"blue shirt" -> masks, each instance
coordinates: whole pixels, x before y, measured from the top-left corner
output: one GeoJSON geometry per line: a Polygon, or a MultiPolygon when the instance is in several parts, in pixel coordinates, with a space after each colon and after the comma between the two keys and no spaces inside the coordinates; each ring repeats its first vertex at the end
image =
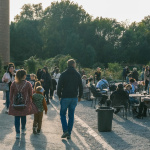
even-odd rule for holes
{"type": "Polygon", "coordinates": [[[107,80],[103,79],[101,80],[97,83],[96,88],[99,88],[101,90],[106,89],[108,87],[108,83],[107,80]]]}

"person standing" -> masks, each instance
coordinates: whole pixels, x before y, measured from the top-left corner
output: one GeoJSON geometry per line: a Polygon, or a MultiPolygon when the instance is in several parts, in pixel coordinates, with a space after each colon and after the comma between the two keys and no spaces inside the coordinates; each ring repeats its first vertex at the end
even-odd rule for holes
{"type": "Polygon", "coordinates": [[[36,75],[38,80],[39,82],[43,73],[41,69],[39,69],[38,68],[37,73],[36,75]]]}
{"type": "Polygon", "coordinates": [[[57,84],[56,86],[56,90],[54,92],[55,95],[57,95],[57,87],[59,79],[61,74],[59,72],[59,68],[56,68],[56,70],[53,76],[54,76],[54,78],[57,84]]]}
{"type": "Polygon", "coordinates": [[[30,73],[30,78],[29,82],[31,83],[33,90],[35,85],[36,79],[36,75],[32,73],[31,75],[30,73]]]}
{"type": "Polygon", "coordinates": [[[144,73],[144,77],[145,87],[145,92],[147,90],[150,78],[149,66],[146,66],[144,73]]]}
{"type": "Polygon", "coordinates": [[[8,113],[8,110],[10,102],[10,97],[9,99],[10,92],[10,87],[12,83],[15,79],[14,66],[13,62],[12,64],[11,62],[8,66],[7,72],[3,75],[2,82],[4,82],[8,84],[9,86],[9,90],[7,91],[6,92],[6,113],[8,113]]]}
{"type": "Polygon", "coordinates": [[[123,75],[123,83],[126,79],[127,73],[126,72],[126,68],[127,67],[123,68],[122,77],[123,75]]]}
{"type": "Polygon", "coordinates": [[[97,70],[94,75],[94,82],[96,86],[98,81],[99,82],[101,79],[101,68],[97,67],[97,70]]]}
{"type": "Polygon", "coordinates": [[[131,76],[131,74],[129,70],[128,66],[126,66],[126,83],[128,84],[130,79],[129,79],[131,76]]]}
{"type": "MultiPolygon", "coordinates": [[[[16,75],[15,80],[12,84],[10,88],[10,98],[9,115],[10,115],[14,116],[15,120],[16,138],[17,139],[21,138],[20,137],[20,121],[21,119],[21,124],[22,134],[25,134],[26,128],[26,115],[34,114],[38,112],[37,108],[36,107],[32,102],[32,87],[31,83],[25,80],[26,78],[26,71],[23,69],[21,69],[17,71],[16,75]],[[25,105],[24,106],[23,108],[19,108],[15,107],[16,105],[15,100],[17,103],[20,102],[25,105]]],[[[20,106],[19,104],[18,107],[20,106]]]]}
{"type": "Polygon", "coordinates": [[[57,83],[57,85],[59,80],[61,73],[60,75],[59,68],[56,68],[56,71],[53,76],[54,76],[55,79],[57,83]]]}
{"type": "Polygon", "coordinates": [[[33,102],[36,106],[38,109],[38,113],[36,114],[34,114],[33,130],[33,133],[36,134],[38,133],[39,135],[41,130],[42,124],[43,112],[45,109],[45,114],[47,114],[47,106],[46,101],[44,97],[44,88],[43,90],[42,86],[38,86],[36,89],[36,93],[34,94],[32,98],[33,102]]]}
{"type": "Polygon", "coordinates": [[[51,83],[52,82],[50,89],[50,99],[53,99],[54,92],[56,89],[57,83],[53,76],[52,77],[51,83]]]}
{"type": "Polygon", "coordinates": [[[61,138],[65,138],[70,139],[74,121],[74,115],[78,100],[80,103],[83,92],[83,89],[82,82],[80,74],[76,71],[76,64],[75,60],[71,59],[67,61],[68,67],[68,69],[61,74],[58,84],[57,90],[57,94],[59,98],[61,107],[60,110],[60,116],[63,130],[63,134],[61,137],[61,138]],[[68,110],[68,115],[69,119],[67,124],[66,116],[67,108],[68,110]],[[78,88],[79,90],[79,97],[78,94],[78,88]]]}
{"type": "Polygon", "coordinates": [[[137,68],[133,68],[132,77],[134,79],[137,81],[138,81],[138,77],[139,75],[137,71],[137,68]]]}
{"type": "Polygon", "coordinates": [[[43,73],[40,81],[41,81],[43,87],[45,91],[44,93],[44,97],[46,94],[46,98],[47,104],[51,103],[49,101],[49,95],[48,97],[49,94],[51,82],[51,77],[49,73],[48,72],[48,68],[46,67],[43,68],[43,73]]]}

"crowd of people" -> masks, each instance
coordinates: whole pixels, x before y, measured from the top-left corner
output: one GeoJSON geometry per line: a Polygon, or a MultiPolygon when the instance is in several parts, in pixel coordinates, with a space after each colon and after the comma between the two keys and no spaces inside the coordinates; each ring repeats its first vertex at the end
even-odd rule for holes
{"type": "Polygon", "coordinates": [[[82,82],[80,74],[76,70],[76,64],[75,60],[71,59],[67,61],[68,66],[67,70],[60,75],[59,68],[55,67],[51,74],[48,71],[48,67],[43,67],[43,69],[38,69],[37,74],[33,74],[27,75],[27,73],[24,69],[20,69],[15,72],[15,67],[13,63],[9,63],[8,68],[3,76],[2,81],[9,85],[9,90],[5,91],[3,95],[6,95],[6,108],[7,108],[6,112],[10,115],[14,116],[15,124],[16,135],[16,139],[20,139],[20,133],[25,134],[26,130],[26,116],[29,115],[34,114],[33,127],[33,134],[40,134],[41,129],[42,125],[43,111],[47,114],[48,109],[47,105],[50,104],[49,100],[52,99],[54,94],[57,94],[58,98],[59,98],[61,107],[60,112],[60,116],[62,125],[63,133],[62,138],[70,139],[74,121],[74,114],[76,106],[78,101],[81,101],[83,90],[82,82]],[[67,108],[69,117],[68,122],[66,118],[67,108]],[[20,120],[21,122],[21,132],[20,129],[20,120]],[[50,93],[50,98],[49,96],[50,93]]]}
{"type": "MultiPolygon", "coordinates": [[[[83,69],[79,74],[76,70],[76,62],[72,59],[67,62],[68,66],[67,70],[61,74],[58,67],[55,67],[53,71],[50,74],[47,67],[43,67],[43,69],[38,69],[37,73],[28,75],[24,69],[20,69],[15,72],[15,67],[13,63],[10,63],[4,75],[3,74],[2,82],[7,83],[10,89],[3,93],[6,98],[6,112],[10,115],[15,116],[15,120],[16,138],[20,138],[20,119],[21,121],[21,128],[23,135],[26,130],[26,116],[34,113],[33,130],[34,134],[40,133],[42,125],[43,111],[47,114],[48,109],[47,105],[50,104],[50,99],[53,99],[54,96],[57,95],[60,101],[61,108],[60,109],[60,116],[62,125],[63,133],[62,138],[66,138],[70,139],[73,126],[75,109],[78,101],[81,101],[81,97],[90,100],[91,98],[91,90],[93,87],[101,99],[100,105],[105,103],[109,106],[124,105],[127,109],[128,105],[132,106],[135,104],[139,104],[139,112],[136,108],[132,107],[133,113],[137,114],[136,118],[146,117],[147,108],[144,102],[140,102],[135,98],[129,96],[129,94],[133,94],[139,91],[139,75],[137,70],[135,67],[131,73],[128,67],[123,68],[123,84],[119,84],[116,89],[116,85],[110,85],[106,78],[102,76],[101,68],[97,67],[95,73],[88,78],[83,69]],[[109,90],[112,91],[109,100],[105,101],[107,98],[107,96],[103,97],[103,95],[106,95],[109,90]],[[66,118],[67,108],[69,117],[68,122],[66,118]],[[104,100],[104,102],[101,101],[104,100]]],[[[150,67],[146,66],[143,70],[143,81],[142,81],[145,86],[144,90],[149,92],[150,78],[150,67]]],[[[115,113],[117,114],[121,109],[116,109],[115,113]]]]}
{"type": "MultiPolygon", "coordinates": [[[[135,114],[137,118],[146,117],[147,115],[147,107],[144,102],[139,101],[138,99],[134,97],[130,97],[129,94],[141,93],[144,92],[148,94],[149,94],[150,80],[150,67],[148,66],[143,66],[142,70],[141,81],[139,81],[139,76],[140,76],[137,70],[134,66],[133,71],[130,71],[128,67],[126,66],[123,70],[122,76],[123,74],[123,79],[122,83],[118,85],[118,87],[115,86],[117,85],[112,85],[104,78],[106,77],[102,77],[101,68],[98,67],[95,73],[93,78],[92,74],[88,80],[86,76],[84,70],[83,72],[82,70],[83,77],[82,75],[83,93],[83,97],[90,100],[91,95],[90,91],[91,85],[93,85],[94,84],[98,92],[102,94],[105,94],[107,90],[114,92],[112,94],[111,92],[110,99],[106,102],[108,106],[115,106],[124,105],[126,109],[129,105],[130,107],[131,105],[133,114],[135,114]],[[139,106],[137,111],[137,107],[134,107],[134,104],[138,104],[139,106]]],[[[120,110],[121,109],[116,109],[115,114],[117,114],[120,110]]]]}

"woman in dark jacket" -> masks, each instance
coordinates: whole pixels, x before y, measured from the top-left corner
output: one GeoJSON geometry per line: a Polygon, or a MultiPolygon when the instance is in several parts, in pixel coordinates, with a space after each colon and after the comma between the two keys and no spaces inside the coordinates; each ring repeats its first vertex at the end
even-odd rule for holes
{"type": "Polygon", "coordinates": [[[49,95],[48,97],[49,93],[49,92],[51,84],[51,77],[49,73],[48,72],[48,68],[46,67],[43,68],[43,73],[41,77],[41,80],[40,80],[45,91],[44,93],[44,97],[46,95],[47,104],[49,104],[49,95]]]}
{"type": "Polygon", "coordinates": [[[134,79],[137,81],[138,81],[138,77],[139,75],[137,71],[137,68],[133,68],[132,77],[134,79]]]}

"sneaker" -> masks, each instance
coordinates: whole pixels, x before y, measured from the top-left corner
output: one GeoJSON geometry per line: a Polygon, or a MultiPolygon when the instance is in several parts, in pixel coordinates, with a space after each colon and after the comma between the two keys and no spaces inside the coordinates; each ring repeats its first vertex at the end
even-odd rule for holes
{"type": "Polygon", "coordinates": [[[49,103],[51,102],[47,101],[47,105],[51,104],[49,103]]]}
{"type": "Polygon", "coordinates": [[[37,134],[40,134],[40,130],[37,130],[37,134]]]}
{"type": "Polygon", "coordinates": [[[137,115],[136,118],[139,119],[143,119],[143,116],[141,115],[137,115]]]}
{"type": "Polygon", "coordinates": [[[68,138],[66,139],[71,139],[71,135],[70,135],[66,137],[68,138]]]}
{"type": "Polygon", "coordinates": [[[26,132],[26,128],[24,129],[22,129],[22,134],[24,134],[25,136],[26,132]]]}
{"type": "Polygon", "coordinates": [[[35,127],[33,127],[33,134],[37,134],[37,128],[35,127]]]}
{"type": "Polygon", "coordinates": [[[20,139],[20,133],[16,133],[16,139],[20,139]]]}
{"type": "Polygon", "coordinates": [[[7,110],[4,112],[8,114],[9,113],[9,109],[5,109],[7,110]]]}
{"type": "Polygon", "coordinates": [[[68,138],[66,137],[70,136],[68,132],[64,132],[62,136],[60,137],[63,138],[68,138]]]}

